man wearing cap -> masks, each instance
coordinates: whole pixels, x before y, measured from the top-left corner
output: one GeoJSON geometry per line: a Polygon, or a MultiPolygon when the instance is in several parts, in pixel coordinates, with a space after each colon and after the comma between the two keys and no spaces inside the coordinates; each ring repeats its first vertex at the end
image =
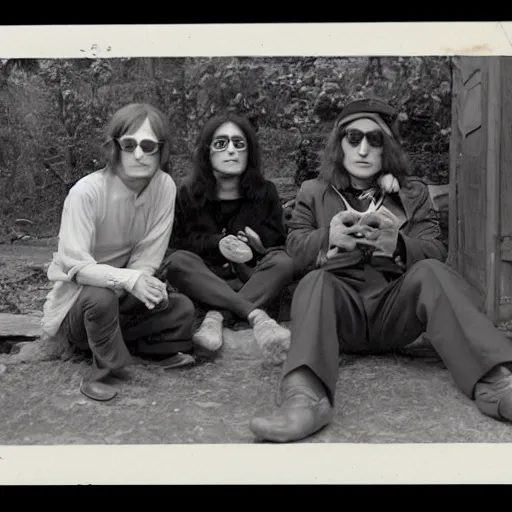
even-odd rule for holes
{"type": "Polygon", "coordinates": [[[470,300],[469,285],[452,269],[444,263],[447,251],[440,239],[440,228],[426,184],[417,178],[411,177],[406,157],[400,145],[397,127],[397,112],[381,100],[365,99],[349,103],[337,118],[326,145],[318,178],[304,182],[297,196],[287,241],[287,250],[305,273],[294,293],[291,309],[291,346],[284,365],[281,386],[281,408],[274,414],[252,418],[250,429],[259,439],[277,442],[289,442],[307,437],[329,424],[333,417],[340,353],[376,354],[412,344],[423,332],[445,363],[459,389],[475,402],[481,412],[497,419],[512,420],[512,375],[507,366],[512,362],[512,344],[470,300]],[[399,184],[395,192],[386,193],[382,186],[382,177],[390,172],[399,184]]]}

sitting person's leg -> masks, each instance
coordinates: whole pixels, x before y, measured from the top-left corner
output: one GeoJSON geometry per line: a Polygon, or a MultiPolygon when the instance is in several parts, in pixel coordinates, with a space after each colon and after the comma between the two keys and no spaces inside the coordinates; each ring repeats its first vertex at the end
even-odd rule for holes
{"type": "Polygon", "coordinates": [[[367,346],[365,312],[359,295],[341,279],[326,270],[313,270],[300,280],[293,296],[291,308],[292,331],[291,346],[284,366],[283,377],[281,385],[282,407],[276,414],[266,417],[254,417],[249,427],[257,437],[268,440],[282,442],[294,441],[308,436],[327,425],[332,420],[335,397],[335,389],[338,376],[340,346],[342,351],[356,351],[367,346]]]}
{"type": "Polygon", "coordinates": [[[131,363],[131,357],[124,341],[119,322],[118,298],[115,292],[107,288],[84,286],[78,298],[65,318],[62,327],[65,335],[70,343],[82,349],[91,350],[93,359],[92,368],[89,376],[83,379],[81,387],[82,392],[92,398],[99,400],[109,400],[116,395],[116,390],[102,382],[107,376],[116,374],[116,370],[120,370],[131,363]]]}
{"type": "Polygon", "coordinates": [[[243,287],[237,292],[240,296],[254,304],[255,310],[249,314],[247,320],[253,328],[254,335],[256,342],[267,359],[279,362],[283,362],[290,345],[290,332],[279,325],[275,320],[270,318],[262,309],[275,299],[279,297],[285,286],[292,283],[296,273],[293,261],[284,250],[276,250],[270,252],[261,259],[251,273],[242,275],[241,279],[245,281],[243,287]],[[275,342],[279,338],[279,343],[275,342]]]}
{"type": "MultiPolygon", "coordinates": [[[[281,327],[263,311],[257,308],[254,304],[232,289],[226,281],[214,273],[197,254],[182,250],[176,250],[168,259],[167,280],[181,292],[197,303],[203,304],[212,309],[207,314],[200,328],[193,336],[194,342],[209,350],[218,350],[222,344],[222,324],[223,320],[222,311],[228,311],[243,319],[247,319],[258,334],[257,342],[261,339],[260,332],[265,333],[263,346],[284,347],[276,352],[281,352],[287,349],[289,341],[289,331],[281,327]]],[[[275,351],[264,350],[264,355],[269,354],[271,359],[275,351]]]]}
{"type": "Polygon", "coordinates": [[[167,259],[168,264],[167,279],[169,283],[195,302],[203,304],[213,309],[230,311],[245,319],[254,308],[253,304],[236,293],[226,281],[213,272],[206,264],[200,256],[189,251],[181,250],[176,250],[167,259]]]}
{"type": "MultiPolygon", "coordinates": [[[[120,304],[121,314],[120,323],[125,341],[129,345],[136,344],[136,352],[142,355],[168,357],[191,351],[192,347],[192,333],[195,311],[194,305],[190,299],[181,293],[170,292],[168,296],[168,304],[162,308],[157,307],[153,310],[148,309],[144,304],[129,294],[120,304]]],[[[193,360],[190,356],[182,360],[190,365],[193,360]]]]}
{"type": "Polygon", "coordinates": [[[259,308],[261,308],[280,295],[283,290],[287,285],[291,284],[296,276],[295,266],[293,261],[284,250],[276,250],[268,253],[260,260],[250,275],[243,276],[245,281],[243,286],[238,292],[239,295],[259,308]]]}
{"type": "Polygon", "coordinates": [[[512,344],[472,302],[468,283],[452,268],[436,260],[424,260],[414,265],[402,278],[395,282],[379,301],[368,308],[371,337],[381,349],[390,344],[403,346],[413,342],[422,331],[444,362],[455,382],[465,395],[476,400],[476,404],[483,414],[512,420],[512,376],[505,365],[512,362],[512,344]]]}

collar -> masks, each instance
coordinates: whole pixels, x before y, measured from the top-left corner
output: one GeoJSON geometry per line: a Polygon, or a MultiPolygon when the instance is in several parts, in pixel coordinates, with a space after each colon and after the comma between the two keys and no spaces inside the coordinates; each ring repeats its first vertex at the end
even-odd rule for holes
{"type": "Polygon", "coordinates": [[[136,192],[131,189],[123,182],[119,176],[110,169],[108,169],[108,173],[111,189],[116,197],[121,198],[132,199],[135,206],[139,206],[145,203],[151,196],[151,189],[158,173],[158,170],[145,188],[139,193],[136,192]]]}

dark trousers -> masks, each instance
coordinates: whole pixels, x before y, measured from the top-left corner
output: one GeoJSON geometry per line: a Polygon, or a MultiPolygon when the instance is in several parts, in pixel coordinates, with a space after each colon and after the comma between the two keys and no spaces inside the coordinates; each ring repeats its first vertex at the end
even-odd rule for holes
{"type": "Polygon", "coordinates": [[[424,332],[450,372],[456,384],[468,397],[473,398],[474,387],[478,380],[496,365],[512,361],[512,344],[471,301],[468,285],[457,272],[439,261],[429,259],[414,264],[404,275],[372,292],[368,293],[358,288],[359,284],[350,277],[350,272],[331,266],[309,272],[299,283],[294,294],[291,309],[292,331],[291,346],[284,368],[284,375],[304,365],[310,368],[324,384],[333,403],[338,374],[340,353],[376,354],[411,344],[424,332]]]}
{"type": "Polygon", "coordinates": [[[294,261],[282,250],[271,251],[263,257],[253,269],[241,267],[238,276],[244,283],[240,290],[236,291],[221,277],[214,272],[198,254],[183,250],[175,250],[168,259],[167,280],[182,293],[189,297],[195,302],[223,312],[229,312],[246,321],[250,312],[257,308],[263,307],[280,294],[284,287],[293,281],[295,274],[294,261]]]}
{"type": "Polygon", "coordinates": [[[64,320],[63,331],[70,343],[82,349],[91,351],[93,356],[93,368],[91,378],[100,378],[108,373],[108,370],[121,368],[131,363],[131,353],[146,355],[169,356],[192,348],[192,329],[195,310],[193,303],[184,295],[177,293],[170,293],[168,307],[159,311],[148,310],[144,304],[129,294],[120,301],[115,292],[107,288],[84,286],[77,300],[64,320]]]}

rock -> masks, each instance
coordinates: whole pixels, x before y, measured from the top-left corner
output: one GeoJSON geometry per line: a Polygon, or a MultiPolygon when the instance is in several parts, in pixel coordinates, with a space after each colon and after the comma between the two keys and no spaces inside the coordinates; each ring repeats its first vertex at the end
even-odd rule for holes
{"type": "Polygon", "coordinates": [[[222,407],[222,404],[217,402],[194,402],[195,405],[201,408],[209,408],[222,407]]]}
{"type": "Polygon", "coordinates": [[[42,335],[42,329],[40,324],[41,318],[35,315],[25,315],[4,313],[0,313],[0,338],[11,338],[20,337],[36,339],[42,335]]]}

